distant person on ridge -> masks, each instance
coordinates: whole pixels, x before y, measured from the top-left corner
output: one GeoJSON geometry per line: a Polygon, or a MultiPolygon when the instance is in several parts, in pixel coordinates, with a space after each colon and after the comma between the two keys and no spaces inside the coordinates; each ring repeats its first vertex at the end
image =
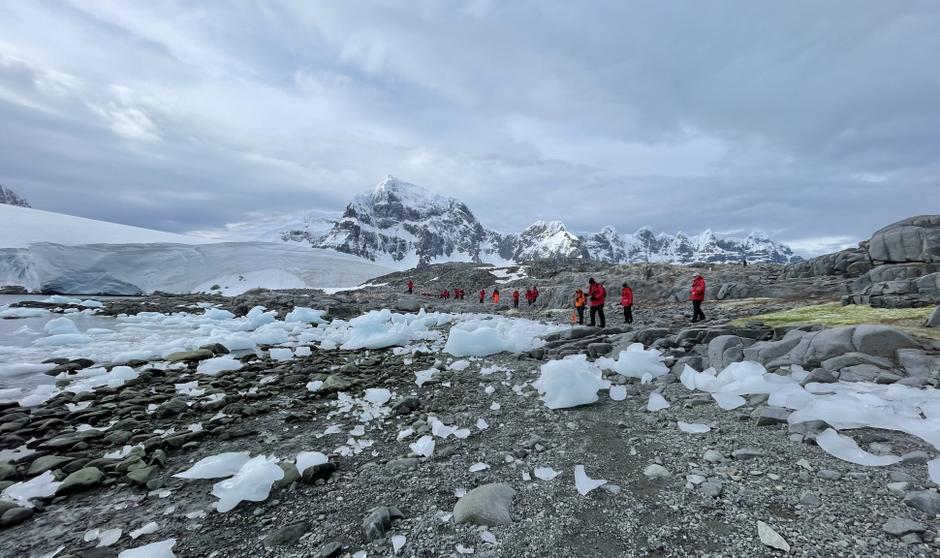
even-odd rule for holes
{"type": "Polygon", "coordinates": [[[494,288],[492,296],[493,303],[495,304],[499,304],[500,296],[498,289],[494,288]]]}
{"type": "Polygon", "coordinates": [[[600,319],[600,328],[606,328],[606,322],[604,308],[606,294],[606,290],[602,284],[595,281],[594,278],[590,278],[589,281],[588,295],[590,304],[590,326],[594,327],[596,323],[594,318],[599,315],[600,319]]]}
{"type": "Polygon", "coordinates": [[[480,303],[484,303],[484,298],[485,300],[486,293],[485,289],[481,289],[481,290],[479,293],[479,301],[480,303]]]}
{"type": "Polygon", "coordinates": [[[527,288],[525,294],[525,300],[526,298],[527,305],[531,306],[532,302],[532,292],[531,288],[527,288]]]}
{"type": "Polygon", "coordinates": [[[413,282],[410,278],[407,282],[407,290],[408,294],[413,294],[413,290],[414,284],[413,282]]]}
{"type": "Polygon", "coordinates": [[[586,297],[582,289],[579,288],[575,290],[574,303],[577,315],[577,323],[582,326],[584,322],[584,312],[586,301],[586,297]]]}
{"type": "Polygon", "coordinates": [[[459,289],[455,288],[453,290],[453,296],[454,300],[460,299],[459,298],[459,289]]]}
{"type": "Polygon", "coordinates": [[[624,324],[632,324],[633,322],[632,308],[633,302],[633,292],[628,283],[624,282],[622,286],[621,295],[621,305],[623,306],[624,316],[624,324]]]}
{"type": "Polygon", "coordinates": [[[706,317],[701,308],[702,301],[704,300],[706,287],[704,279],[700,273],[695,273],[690,290],[690,299],[693,305],[693,309],[692,324],[700,320],[706,320],[706,317]]]}
{"type": "Polygon", "coordinates": [[[513,304],[514,308],[518,308],[519,306],[519,302],[520,294],[518,289],[514,289],[512,293],[513,304]]]}
{"type": "Polygon", "coordinates": [[[533,286],[532,288],[533,298],[532,302],[535,303],[537,302],[537,299],[539,295],[539,291],[538,291],[537,287],[533,286]]]}

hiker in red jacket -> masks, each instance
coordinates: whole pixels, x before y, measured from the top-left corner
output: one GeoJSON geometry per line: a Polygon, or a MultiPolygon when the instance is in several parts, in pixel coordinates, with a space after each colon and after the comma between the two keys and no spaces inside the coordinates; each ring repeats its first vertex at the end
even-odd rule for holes
{"type": "Polygon", "coordinates": [[[526,289],[525,296],[525,298],[528,306],[532,304],[532,293],[531,289],[526,289]]]}
{"type": "Polygon", "coordinates": [[[483,304],[486,296],[486,291],[485,289],[481,289],[481,290],[479,293],[479,302],[483,304]]]}
{"type": "Polygon", "coordinates": [[[589,283],[588,294],[590,310],[590,326],[595,327],[595,318],[598,314],[600,318],[600,327],[605,329],[606,325],[604,310],[606,291],[603,285],[595,281],[594,278],[590,278],[589,283]]]}
{"type": "Polygon", "coordinates": [[[700,320],[706,320],[706,317],[701,308],[702,301],[704,300],[706,287],[704,279],[700,273],[695,273],[690,291],[690,299],[693,305],[693,311],[692,322],[694,323],[700,320]]]}
{"type": "Polygon", "coordinates": [[[537,287],[533,286],[532,289],[532,301],[533,303],[537,302],[537,299],[539,295],[539,291],[538,291],[537,287]]]}
{"type": "Polygon", "coordinates": [[[519,306],[519,302],[520,294],[518,289],[514,289],[512,293],[513,304],[514,308],[518,308],[519,306]]]}
{"type": "Polygon", "coordinates": [[[495,304],[499,304],[500,298],[500,294],[498,289],[494,288],[492,296],[493,303],[495,304]]]}
{"type": "Polygon", "coordinates": [[[409,279],[407,282],[407,290],[408,294],[413,294],[413,289],[414,285],[413,281],[409,279]]]}
{"type": "Polygon", "coordinates": [[[621,295],[621,305],[623,306],[624,316],[624,322],[627,324],[632,324],[633,322],[632,308],[633,304],[633,292],[629,285],[625,282],[622,286],[621,295]]]}

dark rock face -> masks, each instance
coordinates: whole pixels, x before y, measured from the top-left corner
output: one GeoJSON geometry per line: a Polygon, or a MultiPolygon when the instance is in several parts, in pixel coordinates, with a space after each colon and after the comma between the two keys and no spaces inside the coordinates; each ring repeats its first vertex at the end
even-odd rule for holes
{"type": "Polygon", "coordinates": [[[4,204],[30,208],[30,204],[21,196],[12,190],[0,184],[0,204],[4,204]]]}
{"type": "Polygon", "coordinates": [[[940,263],[940,215],[923,215],[906,219],[890,225],[876,232],[869,242],[868,252],[871,259],[875,264],[912,262],[933,263],[940,263]]]}

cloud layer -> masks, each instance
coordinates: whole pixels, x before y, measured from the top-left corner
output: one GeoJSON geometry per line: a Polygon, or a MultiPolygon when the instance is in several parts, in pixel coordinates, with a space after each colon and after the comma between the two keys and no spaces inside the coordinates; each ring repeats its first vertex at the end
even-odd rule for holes
{"type": "Polygon", "coordinates": [[[24,194],[37,207],[89,217],[182,232],[304,209],[340,210],[353,194],[367,189],[389,173],[466,201],[487,227],[517,231],[536,218],[561,219],[575,230],[591,230],[608,223],[628,232],[644,224],[663,231],[762,230],[811,254],[861,240],[884,224],[913,214],[940,212],[940,74],[934,69],[940,46],[940,5],[935,2],[788,2],[772,5],[744,1],[713,3],[612,2],[424,1],[234,3],[145,2],[10,2],[0,8],[0,182],[24,194]]]}

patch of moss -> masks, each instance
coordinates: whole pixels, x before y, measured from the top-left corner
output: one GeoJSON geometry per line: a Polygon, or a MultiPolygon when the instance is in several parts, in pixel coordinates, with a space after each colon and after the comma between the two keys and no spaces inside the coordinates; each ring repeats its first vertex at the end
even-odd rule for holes
{"type": "Polygon", "coordinates": [[[875,308],[863,305],[848,305],[844,306],[839,303],[828,303],[794,308],[788,310],[740,318],[732,323],[737,326],[741,326],[750,321],[759,321],[769,326],[780,326],[810,324],[818,324],[832,327],[836,326],[866,324],[876,324],[889,325],[923,337],[940,339],[940,331],[922,327],[924,320],[933,311],[933,307],[921,308],[875,308]]]}

